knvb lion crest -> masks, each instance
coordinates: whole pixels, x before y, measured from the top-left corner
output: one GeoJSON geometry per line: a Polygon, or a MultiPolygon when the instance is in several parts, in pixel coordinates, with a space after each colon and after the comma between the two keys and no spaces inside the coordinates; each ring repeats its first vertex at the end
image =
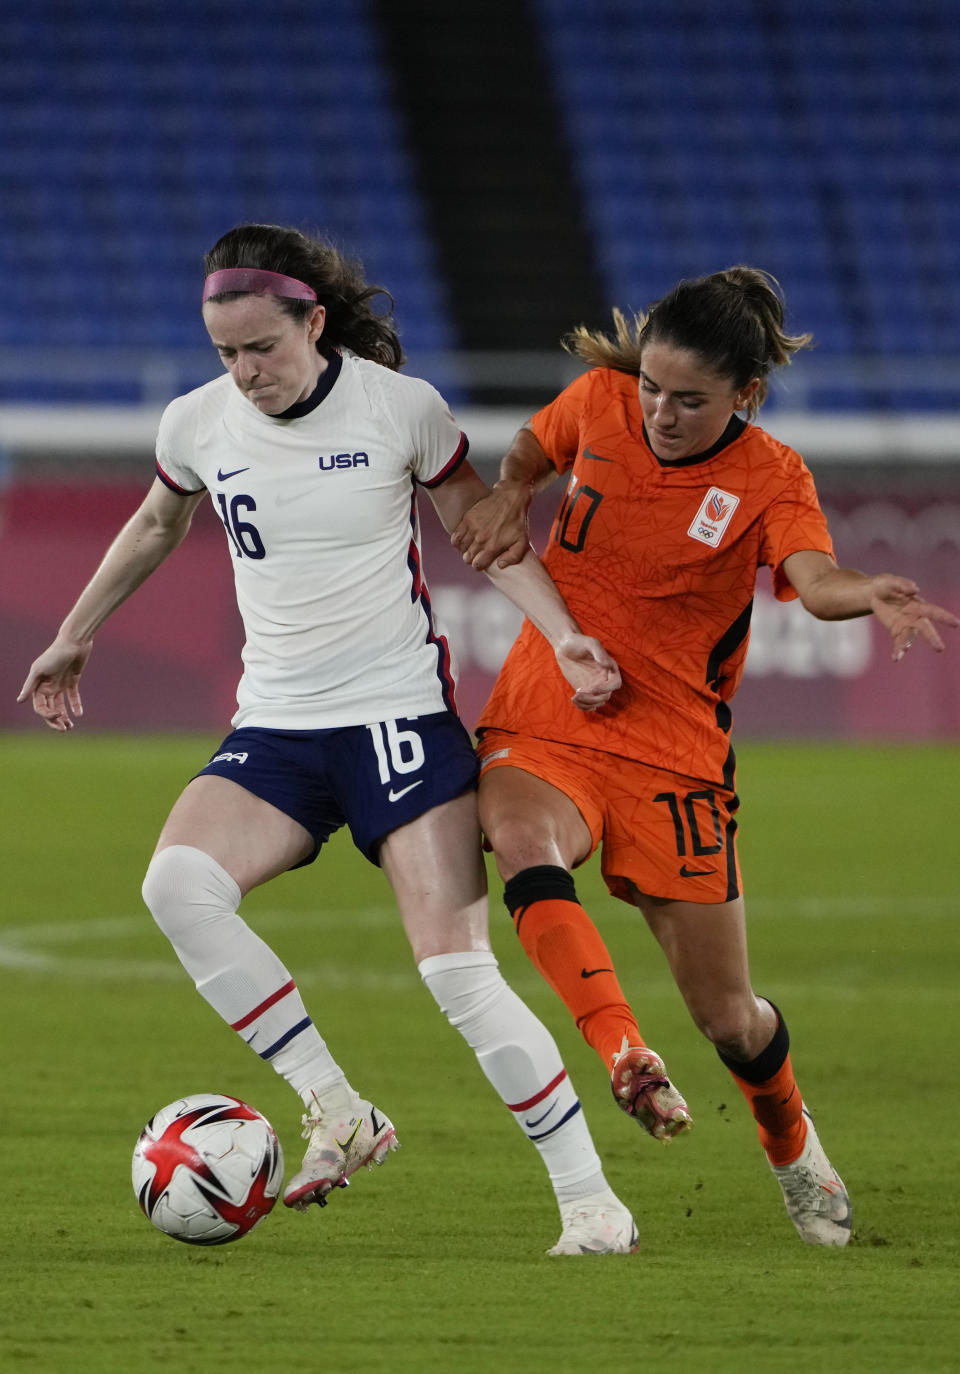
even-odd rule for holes
{"type": "Polygon", "coordinates": [[[687,532],[690,537],[712,546],[719,545],[740,502],[740,498],[715,487],[711,487],[705,496],[687,532]]]}

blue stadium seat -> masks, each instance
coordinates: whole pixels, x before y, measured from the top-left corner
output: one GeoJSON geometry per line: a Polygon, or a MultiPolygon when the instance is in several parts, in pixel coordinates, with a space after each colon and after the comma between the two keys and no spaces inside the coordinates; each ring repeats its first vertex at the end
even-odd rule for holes
{"type": "MultiPolygon", "coordinates": [[[[783,0],[769,7],[736,0],[717,8],[710,0],[594,0],[534,0],[609,295],[620,302],[647,301],[678,278],[742,259],[766,267],[782,281],[797,328],[813,330],[821,354],[890,353],[923,357],[956,350],[943,300],[957,304],[960,249],[960,183],[956,163],[960,25],[939,0],[876,4],[864,23],[862,6],[827,0],[783,0]]],[[[842,402],[856,408],[865,397],[852,386],[842,402]]]]}
{"type": "Polygon", "coordinates": [[[370,271],[394,292],[408,352],[448,348],[452,331],[418,206],[408,158],[395,122],[369,18],[361,6],[303,6],[299,0],[271,0],[268,23],[262,7],[231,7],[227,23],[222,0],[195,0],[172,17],[148,0],[92,0],[79,9],[69,0],[49,0],[0,16],[0,119],[5,130],[0,165],[5,200],[0,240],[2,260],[29,268],[33,285],[25,308],[3,312],[0,339],[8,345],[49,342],[49,320],[40,317],[56,303],[59,344],[195,348],[203,340],[197,309],[203,252],[233,223],[265,219],[323,231],[367,261],[370,271]]]}

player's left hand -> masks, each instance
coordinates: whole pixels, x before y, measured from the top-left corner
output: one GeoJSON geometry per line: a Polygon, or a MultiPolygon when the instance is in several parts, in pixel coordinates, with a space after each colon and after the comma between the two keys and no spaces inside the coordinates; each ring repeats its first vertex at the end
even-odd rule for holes
{"type": "Polygon", "coordinates": [[[920,594],[918,586],[910,579],[891,574],[880,574],[871,578],[870,607],[877,620],[888,630],[893,640],[892,655],[895,662],[901,660],[917,639],[923,639],[935,652],[942,652],[945,646],[936,626],[941,625],[951,628],[960,628],[960,619],[949,611],[925,600],[920,594]]]}
{"type": "Polygon", "coordinates": [[[451,543],[461,554],[464,561],[480,572],[488,570],[495,560],[501,570],[520,563],[530,548],[527,524],[527,512],[531,497],[530,484],[500,482],[485,496],[468,509],[451,535],[451,543]]]}
{"type": "Polygon", "coordinates": [[[567,636],[556,648],[555,653],[558,664],[566,679],[575,690],[571,700],[579,710],[592,711],[606,704],[622,682],[619,667],[597,639],[581,634],[567,636]]]}

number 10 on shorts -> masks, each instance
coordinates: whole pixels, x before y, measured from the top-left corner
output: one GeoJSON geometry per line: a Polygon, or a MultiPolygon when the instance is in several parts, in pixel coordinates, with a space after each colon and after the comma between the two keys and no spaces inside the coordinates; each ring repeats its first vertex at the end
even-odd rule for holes
{"type": "Polygon", "coordinates": [[[399,729],[396,720],[388,720],[381,723],[368,724],[378,765],[381,783],[388,784],[394,776],[417,772],[423,765],[425,757],[422,741],[416,731],[399,729]]]}

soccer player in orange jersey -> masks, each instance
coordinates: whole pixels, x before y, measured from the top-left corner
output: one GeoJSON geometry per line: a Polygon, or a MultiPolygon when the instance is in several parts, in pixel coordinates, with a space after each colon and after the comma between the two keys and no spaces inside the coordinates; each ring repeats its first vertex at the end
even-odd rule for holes
{"type": "Polygon", "coordinates": [[[640,908],[661,946],[694,1021],[715,1047],[749,1103],[789,1214],[804,1242],[840,1246],[849,1240],[852,1213],[847,1192],[824,1152],[794,1079],[784,1016],[751,988],[735,833],[737,805],[729,703],[743,674],[757,570],[768,565],[778,599],[800,598],[806,610],[826,621],[874,614],[891,634],[897,659],[919,638],[942,651],[937,625],[960,625],[952,614],[925,601],[913,581],[890,573],[872,576],[838,567],[810,473],[799,455],[752,423],[765,397],[769,373],[811,340],[785,333],[783,300],[775,280],[757,268],[737,267],[680,284],[632,322],[615,310],[615,336],[578,329],[567,345],[591,367],[522,428],[504,459],[495,490],[469,511],[452,540],[473,567],[510,563],[527,548],[526,515],[531,496],[561,473],[568,478],[544,560],[576,619],[618,659],[623,684],[607,706],[578,711],[549,665],[549,647],[525,624],[502,669],[478,726],[481,820],[505,884],[505,898],[524,948],[608,1067],[617,1103],[654,1136],[667,1140],[692,1124],[689,1112],[658,1056],[644,1043],[601,936],[578,901],[571,872],[600,846],[602,871],[610,893],[640,908]]]}

